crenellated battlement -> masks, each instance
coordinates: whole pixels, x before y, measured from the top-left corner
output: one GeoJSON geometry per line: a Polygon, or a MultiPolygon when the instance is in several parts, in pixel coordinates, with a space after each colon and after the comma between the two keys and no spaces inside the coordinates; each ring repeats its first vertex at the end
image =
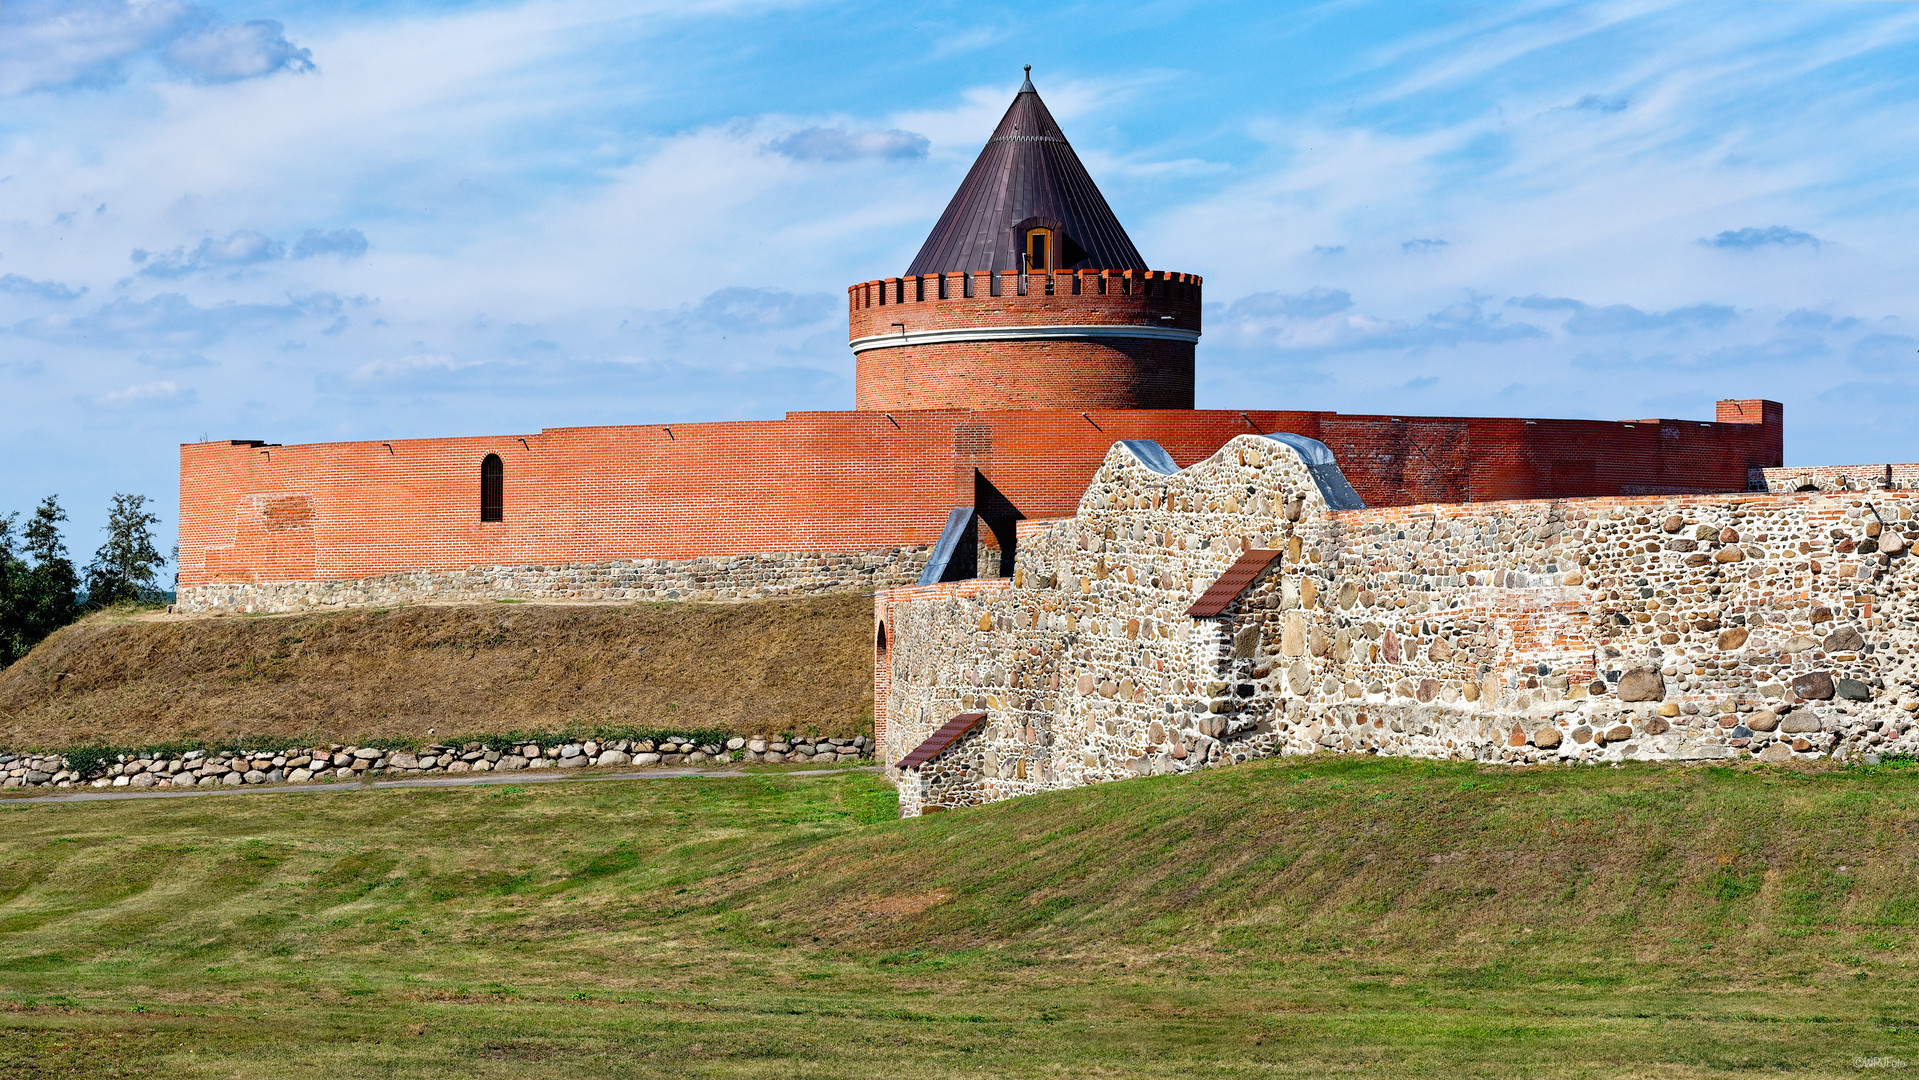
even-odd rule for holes
{"type": "Polygon", "coordinates": [[[946,273],[879,279],[853,285],[848,289],[850,339],[855,342],[898,333],[904,321],[908,333],[987,326],[1067,324],[1155,326],[1196,334],[1200,331],[1202,280],[1198,275],[1162,271],[1086,270],[1036,274],[1004,272],[946,273]]]}
{"type": "Polygon", "coordinates": [[[1196,275],[1160,271],[1089,270],[1036,274],[997,272],[941,273],[868,281],[849,287],[849,344],[858,357],[857,404],[858,409],[989,408],[1192,408],[1194,348],[1201,331],[1202,280],[1196,275]]]}

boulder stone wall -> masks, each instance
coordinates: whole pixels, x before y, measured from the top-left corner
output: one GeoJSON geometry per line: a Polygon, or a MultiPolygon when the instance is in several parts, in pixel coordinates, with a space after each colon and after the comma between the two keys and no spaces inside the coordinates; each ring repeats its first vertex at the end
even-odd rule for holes
{"type": "Polygon", "coordinates": [[[978,803],[1037,791],[1226,764],[1277,754],[1356,752],[1498,762],[1748,759],[1779,761],[1919,749],[1919,679],[1913,668],[1919,625],[1909,548],[1919,540],[1919,491],[1647,496],[1332,510],[1292,445],[1247,434],[1191,468],[1168,473],[1115,445],[1074,516],[1022,541],[1012,581],[893,589],[877,596],[886,689],[879,751],[890,767],[954,713],[983,708],[989,720],[911,776],[905,812],[978,803]],[[1193,601],[1247,549],[1277,550],[1279,556],[1216,618],[1188,616],[1193,601]]]}
{"type": "Polygon", "coordinates": [[[407,571],[340,580],[292,580],[212,583],[180,589],[174,608],[181,613],[274,613],[416,603],[458,603],[497,600],[577,601],[704,601],[829,594],[898,586],[917,579],[930,550],[923,545],[864,552],[776,552],[726,556],[507,566],[478,566],[456,571],[407,571]]]}

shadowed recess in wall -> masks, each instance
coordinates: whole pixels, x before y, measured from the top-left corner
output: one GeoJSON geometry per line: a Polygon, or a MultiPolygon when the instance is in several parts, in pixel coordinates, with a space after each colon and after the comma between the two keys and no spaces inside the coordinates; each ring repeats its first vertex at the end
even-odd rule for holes
{"type": "Polygon", "coordinates": [[[991,531],[999,547],[1000,563],[999,577],[1009,577],[1017,556],[1018,536],[1018,522],[1026,517],[977,467],[974,471],[974,508],[979,518],[991,531]]]}

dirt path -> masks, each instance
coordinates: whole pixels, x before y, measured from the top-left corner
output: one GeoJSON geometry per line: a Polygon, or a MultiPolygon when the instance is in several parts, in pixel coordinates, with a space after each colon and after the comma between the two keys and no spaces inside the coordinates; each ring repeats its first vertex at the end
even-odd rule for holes
{"type": "Polygon", "coordinates": [[[330,784],[322,783],[264,785],[166,790],[82,790],[52,795],[0,798],[0,807],[30,803],[110,801],[137,799],[161,799],[237,795],[349,792],[393,788],[431,788],[435,787],[689,778],[740,778],[756,776],[813,776],[853,770],[878,771],[878,766],[782,771],[749,772],[741,769],[706,770],[673,768],[596,775],[528,773],[500,774],[470,774],[466,776],[330,784]]]}

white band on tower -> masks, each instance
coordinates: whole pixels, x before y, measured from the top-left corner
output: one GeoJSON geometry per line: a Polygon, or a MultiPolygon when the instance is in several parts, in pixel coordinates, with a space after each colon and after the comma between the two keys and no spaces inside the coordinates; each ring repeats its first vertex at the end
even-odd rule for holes
{"type": "Polygon", "coordinates": [[[1154,340],[1196,343],[1201,335],[1198,331],[1154,326],[1117,324],[1005,326],[922,331],[900,330],[893,333],[852,339],[849,344],[856,354],[871,350],[919,345],[1036,340],[1154,340]]]}

